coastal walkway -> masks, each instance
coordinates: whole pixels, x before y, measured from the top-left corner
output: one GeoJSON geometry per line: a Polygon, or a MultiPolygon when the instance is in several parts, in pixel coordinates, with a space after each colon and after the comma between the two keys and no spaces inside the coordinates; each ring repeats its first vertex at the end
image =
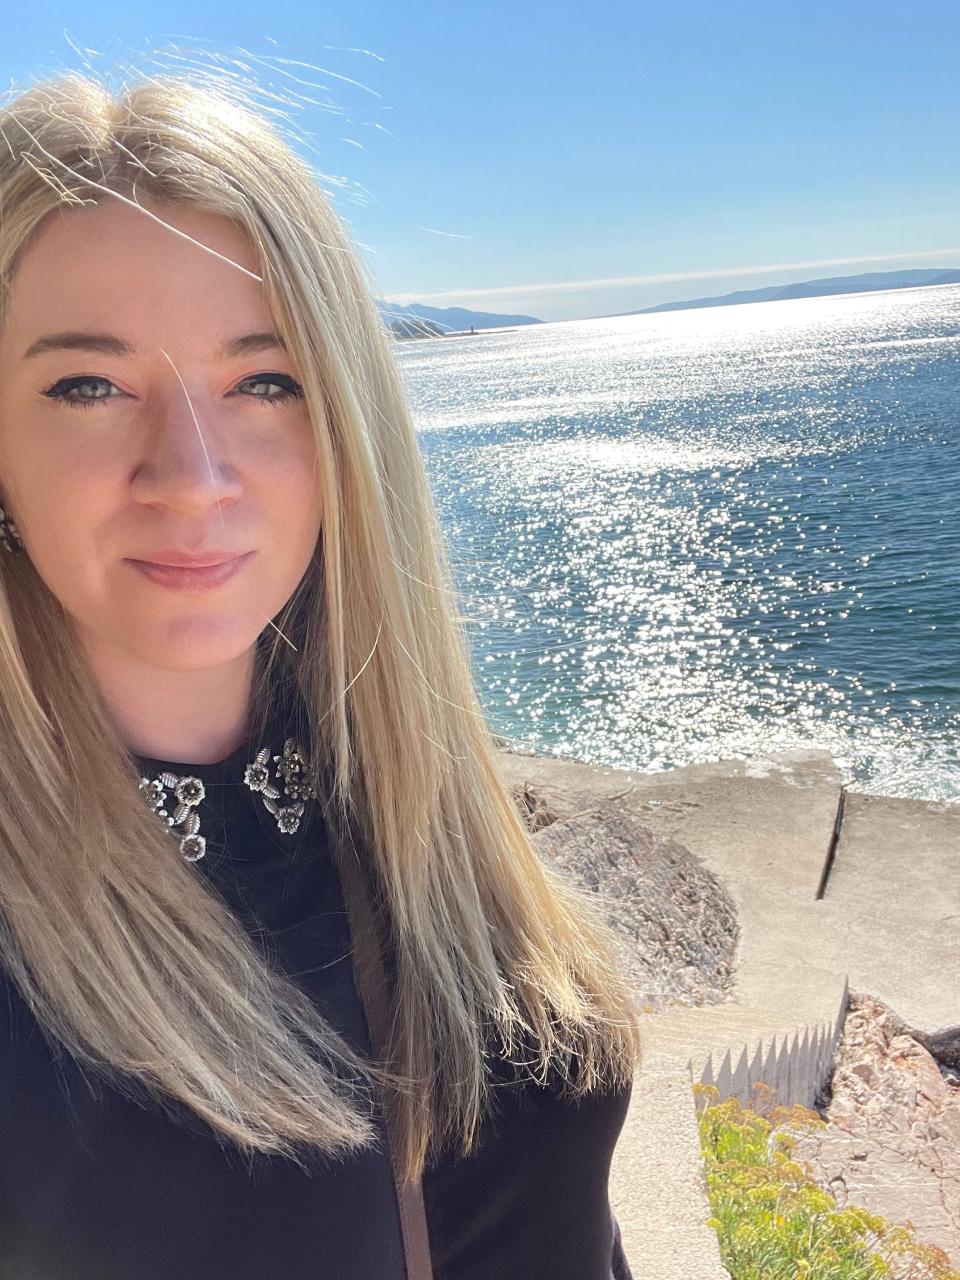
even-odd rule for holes
{"type": "Polygon", "coordinates": [[[876,996],[916,1028],[930,1030],[960,1022],[960,806],[847,792],[830,753],[815,749],[681,768],[653,775],[602,768],[552,758],[503,755],[507,778],[532,782],[556,818],[612,799],[657,835],[682,844],[725,883],[736,903],[740,926],[732,999],[720,1004],[670,1007],[644,1019],[645,1060],[635,1079],[631,1106],[611,1168],[611,1200],[621,1226],[625,1250],[637,1280],[729,1280],[709,1218],[692,1089],[709,1057],[714,1065],[797,1030],[835,1024],[847,989],[876,996]]]}

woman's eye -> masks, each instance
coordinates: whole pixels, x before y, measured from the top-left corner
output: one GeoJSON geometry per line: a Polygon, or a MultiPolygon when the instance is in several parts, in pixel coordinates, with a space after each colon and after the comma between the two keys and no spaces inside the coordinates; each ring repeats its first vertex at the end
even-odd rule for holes
{"type": "MultiPolygon", "coordinates": [[[[112,398],[122,397],[126,395],[106,378],[89,375],[78,375],[61,379],[41,393],[48,398],[59,401],[72,407],[88,408],[112,398]],[[113,388],[114,395],[109,390],[104,394],[90,393],[91,387],[113,388]]],[[[252,376],[244,379],[236,386],[238,391],[245,386],[262,387],[274,386],[280,389],[276,395],[260,391],[240,393],[250,398],[258,398],[270,404],[275,404],[302,397],[302,386],[288,375],[279,373],[252,376]]]]}
{"type": "Polygon", "coordinates": [[[112,387],[121,396],[125,395],[107,379],[95,376],[74,376],[62,379],[40,393],[49,398],[60,401],[73,407],[87,408],[111,398],[117,398],[111,394],[101,395],[70,394],[73,392],[99,384],[108,387],[112,387]]]}
{"type": "Polygon", "coordinates": [[[272,374],[255,375],[243,380],[238,385],[238,389],[244,385],[263,386],[273,385],[280,388],[280,394],[272,395],[253,393],[252,398],[259,398],[274,405],[292,398],[298,398],[302,396],[302,388],[298,382],[288,375],[280,373],[270,373],[272,374]]]}

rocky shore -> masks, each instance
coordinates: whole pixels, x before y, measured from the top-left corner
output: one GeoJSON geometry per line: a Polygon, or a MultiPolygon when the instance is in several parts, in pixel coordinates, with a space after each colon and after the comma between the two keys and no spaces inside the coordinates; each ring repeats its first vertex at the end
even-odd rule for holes
{"type": "Polygon", "coordinates": [[[533,753],[520,744],[499,740],[503,772],[540,852],[601,897],[647,1011],[648,1052],[612,1171],[612,1194],[635,1271],[662,1280],[721,1280],[725,1274],[712,1236],[688,1104],[689,1070],[710,1049],[714,1056],[833,1018],[841,986],[858,993],[849,1004],[829,1089],[819,1102],[828,1128],[805,1136],[797,1152],[840,1203],[860,1204],[895,1223],[913,1223],[920,1242],[940,1247],[960,1269],[960,929],[960,806],[848,792],[829,752],[814,748],[646,774],[533,753]]]}

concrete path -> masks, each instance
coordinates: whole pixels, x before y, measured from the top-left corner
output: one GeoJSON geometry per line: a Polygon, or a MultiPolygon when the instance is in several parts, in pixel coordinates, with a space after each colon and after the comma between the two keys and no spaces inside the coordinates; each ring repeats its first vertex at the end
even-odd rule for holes
{"type": "Polygon", "coordinates": [[[913,1025],[929,1030],[960,1021],[960,806],[845,793],[843,822],[824,898],[816,897],[837,821],[842,777],[827,751],[811,750],[777,753],[759,759],[692,766],[658,774],[642,774],[538,757],[502,755],[508,781],[531,781],[557,819],[612,797],[658,835],[681,842],[725,882],[737,904],[741,928],[733,999],[723,1005],[670,1009],[646,1018],[646,1060],[636,1078],[632,1103],[611,1169],[611,1197],[635,1280],[728,1280],[711,1227],[700,1161],[691,1083],[691,1060],[696,1077],[712,1051],[714,1065],[728,1048],[735,1054],[796,1028],[834,1022],[847,976],[851,990],[875,994],[913,1025]]]}

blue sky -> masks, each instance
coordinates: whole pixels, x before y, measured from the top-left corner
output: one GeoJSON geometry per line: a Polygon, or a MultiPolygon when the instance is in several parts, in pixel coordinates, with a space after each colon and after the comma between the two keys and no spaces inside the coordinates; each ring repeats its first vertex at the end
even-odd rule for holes
{"type": "Polygon", "coordinates": [[[958,162],[960,4],[804,0],[803,4],[580,2],[557,0],[291,3],[95,0],[83,5],[44,0],[44,5],[6,5],[1,87],[18,87],[59,69],[124,65],[153,70],[197,49],[246,62],[260,84],[275,92],[296,91],[312,99],[295,117],[312,142],[310,155],[385,297],[567,320],[620,312],[661,302],[808,278],[914,266],[960,266],[960,166],[958,162]]]}

